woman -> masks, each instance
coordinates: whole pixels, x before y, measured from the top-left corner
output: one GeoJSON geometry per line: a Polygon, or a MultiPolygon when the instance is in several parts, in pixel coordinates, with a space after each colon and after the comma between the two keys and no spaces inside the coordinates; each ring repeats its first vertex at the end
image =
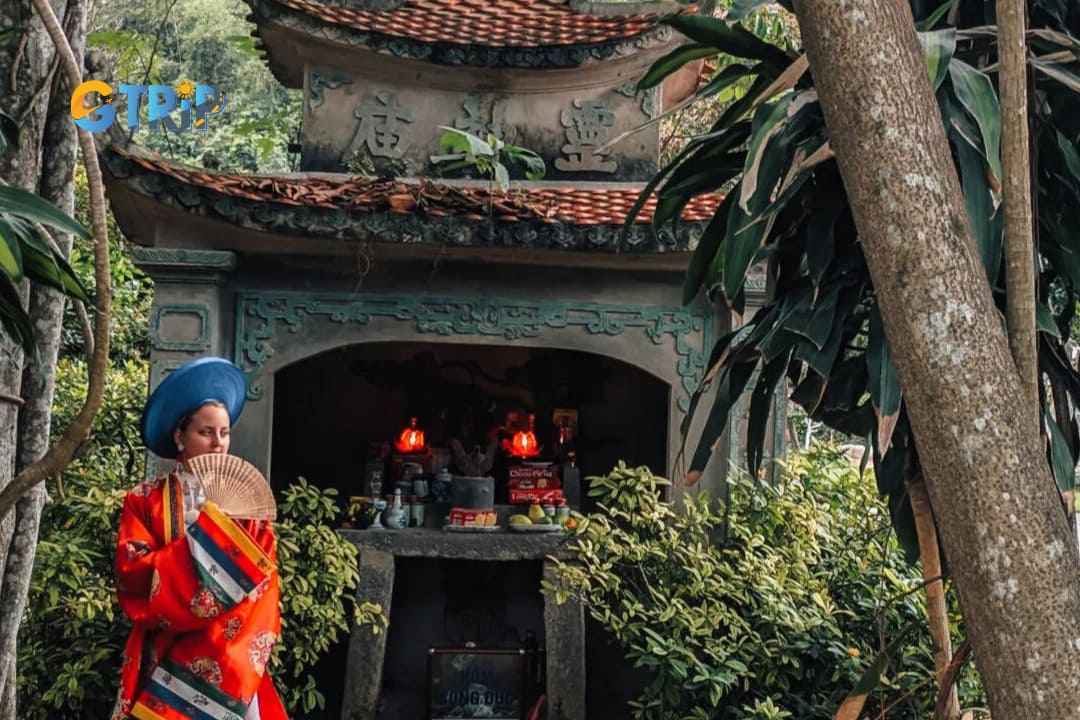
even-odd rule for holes
{"type": "Polygon", "coordinates": [[[265,667],[280,633],[279,589],[274,536],[269,521],[233,520],[204,498],[200,482],[188,469],[185,462],[204,453],[228,453],[231,427],[242,410],[246,393],[245,379],[237,367],[223,358],[207,357],[186,363],[163,380],[148,400],[142,416],[141,431],[145,445],[160,457],[177,459],[176,469],[167,476],[145,482],[127,494],[121,514],[116,564],[119,605],[135,624],[124,651],[120,693],[112,720],[285,720],[287,716],[265,667]]]}

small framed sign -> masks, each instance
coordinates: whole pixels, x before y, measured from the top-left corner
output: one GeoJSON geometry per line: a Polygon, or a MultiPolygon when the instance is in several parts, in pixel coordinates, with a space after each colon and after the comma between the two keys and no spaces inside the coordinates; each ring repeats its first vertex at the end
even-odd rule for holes
{"type": "Polygon", "coordinates": [[[522,648],[503,649],[481,648],[430,648],[428,652],[428,720],[466,720],[482,718],[489,720],[523,720],[530,690],[528,679],[528,652],[522,648]]]}

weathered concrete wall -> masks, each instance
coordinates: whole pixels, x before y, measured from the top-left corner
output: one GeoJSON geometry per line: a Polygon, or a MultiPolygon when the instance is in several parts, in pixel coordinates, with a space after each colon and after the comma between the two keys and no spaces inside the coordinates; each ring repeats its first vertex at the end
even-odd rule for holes
{"type": "MultiPolygon", "coordinates": [[[[369,63],[353,62],[339,66],[310,65],[305,68],[304,136],[302,142],[302,170],[343,172],[351,164],[356,171],[399,176],[437,176],[439,172],[429,158],[439,153],[440,125],[460,129],[485,139],[490,131],[508,143],[540,153],[547,166],[546,178],[578,181],[647,180],[656,172],[659,146],[658,124],[639,132],[600,155],[593,154],[602,144],[656,116],[661,106],[660,89],[635,94],[633,86],[647,68],[653,52],[583,68],[525,73],[503,70],[447,68],[371,54],[369,63]]],[[[507,162],[515,177],[523,177],[521,168],[507,162]]]]}

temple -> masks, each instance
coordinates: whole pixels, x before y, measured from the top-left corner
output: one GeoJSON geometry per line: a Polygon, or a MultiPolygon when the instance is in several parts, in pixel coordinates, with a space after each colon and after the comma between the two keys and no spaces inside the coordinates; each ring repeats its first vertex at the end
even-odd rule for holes
{"type": "MultiPolygon", "coordinates": [[[[582,477],[607,472],[619,459],[675,476],[683,420],[717,334],[731,326],[731,314],[699,299],[684,305],[681,286],[688,259],[720,198],[698,197],[682,210],[678,223],[654,227],[655,195],[627,228],[623,222],[660,161],[660,123],[644,124],[697,88],[697,72],[683,72],[643,93],[635,85],[651,64],[679,43],[662,16],[696,9],[679,3],[593,3],[568,0],[342,0],[337,4],[300,0],[248,0],[259,41],[278,80],[304,92],[299,172],[275,176],[232,174],[185,166],[121,142],[102,146],[110,202],[138,263],[156,282],[151,319],[151,384],[191,357],[211,353],[232,358],[249,377],[249,402],[234,432],[233,451],[253,461],[279,490],[300,476],[347,496],[368,494],[366,470],[384,442],[416,418],[434,449],[420,471],[434,472],[438,449],[451,440],[478,446],[511,411],[535,414],[542,448],[556,446],[555,417],[574,417],[574,444],[582,477]],[[545,162],[544,179],[526,180],[525,167],[503,153],[510,188],[498,190],[494,174],[470,167],[450,171],[432,160],[449,128],[531,151],[545,162]]],[[[528,636],[543,650],[539,680],[548,719],[624,718],[628,671],[619,662],[621,654],[574,603],[559,606],[538,591],[551,557],[559,552],[557,536],[446,533],[441,505],[430,503],[423,526],[399,531],[343,530],[360,549],[362,599],[381,603],[390,615],[390,632],[376,636],[358,627],[330,677],[343,720],[431,717],[432,658],[447,647],[524,648],[528,636]]],[[[699,486],[716,490],[726,468],[715,462],[699,486]]]]}

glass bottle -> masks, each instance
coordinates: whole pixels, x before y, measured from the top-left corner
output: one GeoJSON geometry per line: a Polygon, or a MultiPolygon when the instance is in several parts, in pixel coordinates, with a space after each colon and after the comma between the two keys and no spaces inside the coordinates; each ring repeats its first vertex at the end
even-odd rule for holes
{"type": "Polygon", "coordinates": [[[556,522],[564,527],[570,518],[570,509],[565,498],[559,498],[558,500],[556,512],[556,522]]]}

